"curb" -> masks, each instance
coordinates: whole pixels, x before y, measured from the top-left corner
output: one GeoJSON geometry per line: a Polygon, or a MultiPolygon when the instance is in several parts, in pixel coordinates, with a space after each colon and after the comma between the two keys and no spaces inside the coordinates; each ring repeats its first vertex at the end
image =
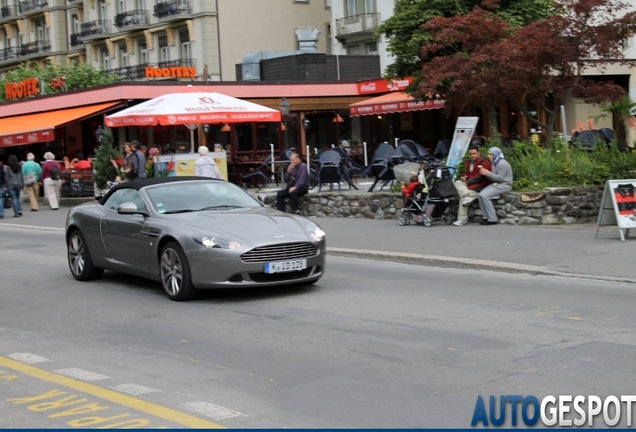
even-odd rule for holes
{"type": "MultiPolygon", "coordinates": [[[[445,268],[452,268],[493,271],[498,272],[550,276],[583,279],[593,281],[636,284],[636,279],[621,277],[605,276],[564,272],[552,270],[546,267],[528,265],[476,259],[451,257],[383,251],[377,251],[345,248],[327,247],[327,254],[331,256],[378,261],[397,262],[405,264],[445,268]]],[[[64,232],[64,228],[6,223],[0,223],[0,227],[4,227],[45,231],[64,232]]]]}
{"type": "Polygon", "coordinates": [[[595,275],[563,272],[552,270],[546,267],[528,265],[476,259],[451,257],[394,252],[327,247],[327,255],[361,259],[365,259],[377,261],[388,261],[416,265],[446,268],[453,268],[494,271],[498,272],[537,275],[553,276],[619,283],[625,283],[636,284],[636,279],[621,277],[595,275]]]}

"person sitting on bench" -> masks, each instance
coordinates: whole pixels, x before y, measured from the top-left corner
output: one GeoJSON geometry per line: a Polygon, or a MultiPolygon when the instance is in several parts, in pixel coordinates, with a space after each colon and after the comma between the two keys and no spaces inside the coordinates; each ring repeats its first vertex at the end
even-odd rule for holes
{"type": "Polygon", "coordinates": [[[286,188],[277,192],[277,209],[285,213],[286,199],[290,197],[290,203],[293,214],[299,214],[298,202],[298,198],[302,196],[308,192],[309,182],[309,178],[306,164],[302,162],[298,154],[294,153],[290,156],[290,164],[288,167],[286,172],[287,184],[286,188]]]}
{"type": "Polygon", "coordinates": [[[482,166],[478,167],[481,173],[493,182],[484,188],[479,194],[479,202],[483,218],[482,225],[494,225],[498,223],[498,218],[492,200],[497,197],[512,190],[513,174],[511,166],[504,158],[504,156],[500,149],[496,147],[491,147],[488,153],[488,157],[492,163],[493,171],[489,171],[482,166]]]}

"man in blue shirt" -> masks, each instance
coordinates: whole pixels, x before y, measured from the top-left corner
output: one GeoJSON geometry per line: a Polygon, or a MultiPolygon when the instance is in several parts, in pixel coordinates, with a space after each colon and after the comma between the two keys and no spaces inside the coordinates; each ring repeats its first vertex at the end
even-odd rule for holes
{"type": "Polygon", "coordinates": [[[284,212],[286,205],[286,199],[290,197],[290,203],[293,213],[298,214],[300,213],[298,207],[298,198],[302,196],[308,192],[309,179],[306,165],[301,160],[297,153],[293,153],[290,157],[290,164],[287,169],[286,175],[287,179],[287,187],[277,192],[277,209],[284,212]]]}

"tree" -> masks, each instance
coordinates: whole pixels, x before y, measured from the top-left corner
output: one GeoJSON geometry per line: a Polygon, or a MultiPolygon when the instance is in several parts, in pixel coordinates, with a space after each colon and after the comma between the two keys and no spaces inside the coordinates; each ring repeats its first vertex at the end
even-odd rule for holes
{"type": "Polygon", "coordinates": [[[627,132],[625,122],[630,118],[634,118],[634,111],[636,108],[636,102],[630,99],[629,95],[626,94],[611,103],[603,103],[598,106],[603,113],[595,119],[606,117],[610,115],[618,124],[618,129],[616,135],[617,147],[622,151],[626,150],[627,146],[627,132]]]}
{"type": "Polygon", "coordinates": [[[551,143],[559,106],[571,97],[579,97],[589,102],[613,101],[624,94],[624,89],[611,82],[595,81],[584,76],[587,71],[601,72],[610,63],[622,62],[621,42],[636,33],[636,12],[625,12],[628,6],[618,0],[561,0],[554,5],[558,14],[516,28],[493,12],[476,7],[469,14],[450,18],[438,17],[423,26],[431,35],[431,40],[422,46],[421,57],[430,60],[423,63],[416,95],[421,98],[436,92],[442,94],[448,108],[462,109],[468,106],[479,106],[498,98],[510,101],[532,124],[545,129],[547,145],[551,143]],[[540,108],[547,115],[544,123],[529,113],[540,108]]]}
{"type": "Polygon", "coordinates": [[[41,66],[36,64],[31,66],[22,63],[18,68],[8,71],[2,80],[0,80],[0,101],[6,101],[5,94],[4,84],[8,82],[18,82],[28,78],[38,78],[42,80],[42,86],[45,94],[49,94],[67,90],[73,90],[92,87],[119,81],[119,76],[107,73],[92,66],[87,64],[74,64],[62,66],[50,65],[41,66]],[[51,86],[51,79],[65,77],[65,89],[60,88],[54,89],[51,86]]]}
{"type": "Polygon", "coordinates": [[[497,3],[490,0],[398,0],[394,9],[394,14],[380,25],[376,32],[376,36],[385,35],[388,44],[387,51],[395,57],[395,61],[387,67],[385,74],[387,78],[418,77],[424,60],[420,56],[421,47],[431,39],[430,32],[422,26],[435,17],[449,17],[468,14],[475,6],[492,8],[493,12],[506,21],[514,28],[549,16],[553,13],[551,8],[552,0],[503,0],[497,3]]]}
{"type": "Polygon", "coordinates": [[[118,174],[118,169],[113,165],[112,161],[117,159],[119,155],[117,151],[113,147],[113,135],[110,128],[106,128],[102,137],[102,140],[96,152],[96,158],[94,164],[94,186],[100,190],[105,189],[109,182],[115,180],[115,178],[118,174]]]}

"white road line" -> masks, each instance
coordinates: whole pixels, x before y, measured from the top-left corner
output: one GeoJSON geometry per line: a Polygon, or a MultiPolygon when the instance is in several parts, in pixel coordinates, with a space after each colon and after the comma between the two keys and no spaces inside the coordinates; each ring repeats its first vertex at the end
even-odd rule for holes
{"type": "Polygon", "coordinates": [[[48,361],[52,361],[50,359],[44,358],[31,353],[13,353],[6,356],[12,359],[26,364],[34,364],[48,361]]]}
{"type": "Polygon", "coordinates": [[[25,339],[31,336],[35,335],[35,333],[29,331],[12,328],[4,328],[0,327],[0,336],[10,336],[14,337],[18,339],[25,339]]]}
{"type": "Polygon", "coordinates": [[[108,387],[114,390],[133,395],[138,395],[148,393],[156,392],[160,392],[162,391],[141,385],[132,383],[124,383],[119,385],[108,387]]]}
{"type": "Polygon", "coordinates": [[[26,229],[46,231],[51,231],[64,232],[66,228],[61,228],[45,226],[27,225],[8,223],[0,223],[0,227],[16,228],[21,229],[26,229]]]}
{"type": "Polygon", "coordinates": [[[216,420],[221,420],[241,416],[245,416],[245,414],[212,404],[207,402],[201,401],[197,401],[195,402],[189,402],[180,404],[180,408],[181,407],[195,413],[200,414],[212,418],[216,420]]]}
{"type": "Polygon", "coordinates": [[[53,371],[58,374],[62,375],[82,381],[93,381],[105,379],[109,379],[110,377],[89,371],[77,368],[66,368],[53,371]]]}

